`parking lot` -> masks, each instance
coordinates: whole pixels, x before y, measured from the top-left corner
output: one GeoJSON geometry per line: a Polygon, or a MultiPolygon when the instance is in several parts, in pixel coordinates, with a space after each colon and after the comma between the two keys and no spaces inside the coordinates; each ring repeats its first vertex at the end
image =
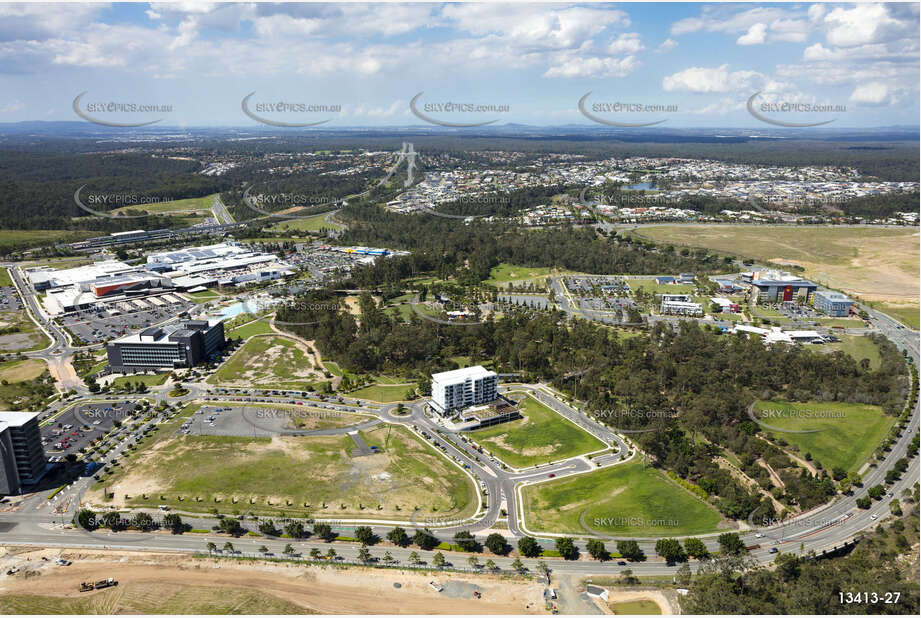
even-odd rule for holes
{"type": "Polygon", "coordinates": [[[82,340],[90,344],[102,342],[165,321],[191,309],[196,304],[184,299],[175,293],[165,295],[127,300],[107,304],[103,307],[96,307],[79,311],[68,315],[60,319],[61,323],[82,340]]]}
{"type": "Polygon", "coordinates": [[[131,416],[135,409],[137,403],[130,401],[116,402],[89,403],[77,405],[62,413],[50,424],[41,427],[42,443],[51,462],[60,461],[69,454],[76,454],[94,440],[109,432],[112,428],[116,420],[123,421],[131,416]]]}
{"type": "Polygon", "coordinates": [[[573,296],[582,297],[592,297],[625,296],[629,295],[631,291],[631,287],[627,281],[619,277],[613,276],[596,276],[592,277],[588,276],[571,277],[565,277],[564,283],[567,289],[573,296]]]}
{"type": "Polygon", "coordinates": [[[5,286],[0,288],[0,311],[19,311],[22,307],[18,294],[13,286],[5,286]]]}

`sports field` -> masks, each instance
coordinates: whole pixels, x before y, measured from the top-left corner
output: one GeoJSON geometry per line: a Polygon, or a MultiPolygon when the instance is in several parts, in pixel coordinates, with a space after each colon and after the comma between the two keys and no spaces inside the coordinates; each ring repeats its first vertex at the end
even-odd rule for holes
{"type": "Polygon", "coordinates": [[[808,453],[825,468],[841,467],[849,473],[856,472],[869,458],[893,425],[895,419],[884,414],[878,406],[835,402],[818,402],[796,403],[773,401],[760,401],[755,403],[756,414],[765,424],[782,429],[803,430],[819,430],[812,433],[794,433],[770,430],[762,427],[764,431],[797,447],[801,457],[808,453]]]}
{"type": "Polygon", "coordinates": [[[632,233],[659,243],[703,247],[717,252],[752,258],[765,263],[795,264],[805,268],[804,274],[818,283],[872,300],[919,303],[919,234],[916,228],[849,227],[841,226],[697,225],[664,225],[640,227],[632,233]]]}
{"type": "Polygon", "coordinates": [[[379,446],[379,453],[357,456],[356,444],[349,435],[254,438],[165,434],[122,466],[113,477],[102,482],[117,493],[111,504],[138,506],[165,504],[177,509],[204,512],[214,507],[227,514],[250,513],[273,516],[303,516],[306,512],[318,517],[366,516],[409,520],[415,511],[417,517],[455,517],[472,515],[477,505],[474,483],[456,466],[404,428],[390,425],[379,425],[358,435],[368,446],[379,446]]]}
{"type": "Polygon", "coordinates": [[[595,533],[630,537],[659,536],[680,536],[715,532],[722,517],[716,510],[670,480],[661,472],[638,461],[632,461],[584,474],[524,487],[522,491],[525,519],[528,529],[536,533],[543,531],[579,534],[595,533]]]}
{"type": "MultiPolygon", "coordinates": [[[[521,414],[525,418],[470,432],[470,437],[505,463],[512,467],[521,468],[563,459],[605,448],[604,444],[529,395],[521,400],[520,406],[521,414]]],[[[510,393],[515,398],[520,397],[521,393],[510,393]]]]}
{"type": "Polygon", "coordinates": [[[549,267],[531,267],[517,266],[506,263],[501,263],[490,270],[490,278],[485,281],[486,284],[501,287],[506,287],[511,283],[524,283],[533,282],[537,285],[549,276],[563,274],[572,272],[549,267]]]}
{"type": "Polygon", "coordinates": [[[207,381],[212,384],[227,385],[290,388],[301,390],[310,390],[316,381],[323,379],[322,373],[316,370],[308,348],[295,340],[280,336],[265,335],[253,337],[245,342],[207,381]]]}

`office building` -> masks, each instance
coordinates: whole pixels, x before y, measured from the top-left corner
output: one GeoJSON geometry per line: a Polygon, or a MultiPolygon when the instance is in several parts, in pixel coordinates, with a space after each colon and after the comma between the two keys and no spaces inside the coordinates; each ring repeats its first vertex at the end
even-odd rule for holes
{"type": "Polygon", "coordinates": [[[751,283],[751,302],[756,303],[770,303],[793,302],[809,303],[812,299],[812,295],[817,290],[817,285],[807,280],[785,273],[767,272],[754,273],[751,283]]]}
{"type": "Polygon", "coordinates": [[[661,294],[660,297],[660,314],[685,315],[703,315],[702,304],[691,301],[691,296],[687,294],[661,294]]]}
{"type": "Polygon", "coordinates": [[[498,376],[495,372],[487,370],[480,365],[467,368],[432,374],[432,406],[442,415],[471,406],[488,403],[497,399],[498,376]]]}
{"type": "Polygon", "coordinates": [[[107,347],[108,365],[113,372],[123,373],[151,370],[168,370],[191,367],[215,358],[225,346],[224,326],[220,320],[191,320],[167,326],[146,328],[139,333],[130,335],[110,342],[107,347]]]}
{"type": "Polygon", "coordinates": [[[47,465],[38,423],[39,414],[34,412],[18,412],[0,411],[0,495],[10,495],[22,493],[23,489],[36,484],[45,473],[47,465]]]}
{"type": "Polygon", "coordinates": [[[850,298],[843,294],[838,292],[824,290],[815,292],[813,305],[815,309],[833,317],[848,317],[851,313],[853,302],[850,298]]]}

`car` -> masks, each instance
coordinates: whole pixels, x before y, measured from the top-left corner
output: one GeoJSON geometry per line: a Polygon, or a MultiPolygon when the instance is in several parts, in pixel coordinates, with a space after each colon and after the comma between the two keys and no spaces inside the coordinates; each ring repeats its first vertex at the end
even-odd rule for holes
{"type": "Polygon", "coordinates": [[[756,533],[755,536],[755,538],[762,538],[763,536],[763,534],[761,533],[756,533]]]}
{"type": "Polygon", "coordinates": [[[555,473],[552,473],[548,475],[548,478],[554,478],[556,476],[555,473]]]}
{"type": "Polygon", "coordinates": [[[617,565],[620,566],[625,566],[628,564],[624,561],[617,561],[617,565]]]}
{"type": "Polygon", "coordinates": [[[774,547],[772,547],[771,549],[770,547],[769,553],[774,554],[774,553],[778,553],[778,548],[774,547]]]}
{"type": "Polygon", "coordinates": [[[874,514],[873,514],[870,516],[871,520],[876,520],[878,519],[878,515],[874,514]]]}

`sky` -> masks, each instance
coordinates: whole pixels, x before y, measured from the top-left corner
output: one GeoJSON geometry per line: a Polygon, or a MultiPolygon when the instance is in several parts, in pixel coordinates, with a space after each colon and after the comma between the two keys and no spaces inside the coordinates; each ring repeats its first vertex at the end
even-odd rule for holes
{"type": "Polygon", "coordinates": [[[812,124],[829,121],[829,128],[919,125],[919,7],[917,3],[506,3],[287,3],[0,3],[0,121],[95,121],[132,124],[155,121],[168,126],[249,126],[277,122],[307,125],[322,122],[324,128],[439,124],[516,123],[545,126],[661,123],[659,127],[770,127],[772,122],[812,124]],[[139,112],[125,105],[154,106],[139,112]]]}

